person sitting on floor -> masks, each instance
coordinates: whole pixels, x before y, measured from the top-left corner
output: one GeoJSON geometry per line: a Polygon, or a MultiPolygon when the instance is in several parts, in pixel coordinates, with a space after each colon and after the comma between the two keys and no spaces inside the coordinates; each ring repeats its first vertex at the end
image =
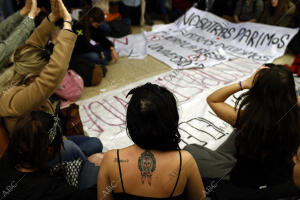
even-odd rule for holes
{"type": "Polygon", "coordinates": [[[263,1],[261,0],[238,0],[235,7],[234,16],[234,22],[238,23],[245,22],[257,22],[261,16],[262,13],[264,8],[263,1]]]}
{"type": "Polygon", "coordinates": [[[112,42],[107,39],[103,32],[98,29],[100,25],[104,22],[104,14],[102,10],[98,7],[94,7],[82,13],[83,16],[80,21],[73,26],[73,31],[77,34],[78,38],[76,42],[73,54],[73,57],[77,56],[81,58],[86,59],[94,63],[102,66],[106,66],[110,60],[114,61],[118,61],[119,58],[117,53],[112,42]]]}
{"type": "Polygon", "coordinates": [[[272,25],[287,27],[289,27],[294,16],[296,9],[295,5],[289,0],[266,0],[265,2],[265,6],[263,14],[260,20],[260,24],[261,23],[272,25]]]}
{"type": "MultiPolygon", "coordinates": [[[[3,120],[3,125],[7,131],[8,137],[14,131],[17,120],[22,116],[30,112],[40,110],[51,113],[55,113],[55,108],[52,104],[49,99],[61,82],[67,70],[74,45],[77,37],[72,31],[70,21],[73,20],[61,0],[51,0],[52,12],[47,19],[44,19],[42,23],[32,34],[25,44],[17,49],[14,54],[11,65],[0,76],[0,116],[3,120]],[[56,28],[54,24],[61,17],[65,21],[62,29],[57,38],[52,55],[44,48],[52,33],[56,28]]],[[[91,154],[102,152],[102,144],[98,138],[92,138],[85,136],[79,137],[70,137],[64,142],[66,148],[62,152],[62,156],[64,160],[72,160],[74,154],[77,155],[80,149],[91,154]]],[[[95,184],[97,180],[96,175],[90,174],[91,178],[90,184],[95,184]]],[[[99,167],[94,166],[94,174],[98,173],[99,167]]]]}
{"type": "Polygon", "coordinates": [[[176,100],[173,94],[165,88],[151,83],[148,83],[131,90],[128,94],[132,96],[129,102],[126,116],[128,133],[135,145],[119,150],[113,150],[105,153],[98,176],[98,199],[120,199],[124,200],[139,199],[180,199],[205,200],[205,193],[201,177],[194,159],[187,151],[183,151],[179,149],[180,135],[178,129],[179,114],[178,113],[176,100]],[[106,188],[110,188],[109,193],[106,188]]]}
{"type": "Polygon", "coordinates": [[[208,178],[220,179],[224,180],[229,178],[230,184],[225,190],[219,185],[215,192],[220,192],[221,196],[225,199],[254,199],[250,194],[255,195],[272,195],[262,198],[255,198],[258,199],[274,199],[299,192],[296,188],[292,181],[292,172],[293,167],[292,158],[295,154],[299,145],[300,139],[299,128],[300,130],[299,116],[297,108],[297,99],[294,80],[291,71],[282,65],[266,64],[250,77],[244,81],[226,86],[214,92],[208,96],[207,102],[214,112],[223,120],[236,128],[226,141],[215,151],[196,145],[188,145],[185,149],[192,153],[197,163],[203,177],[208,178]],[[226,99],[237,92],[246,89],[250,89],[238,98],[236,104],[235,108],[224,102],[226,99]],[[247,189],[247,191],[233,192],[237,188],[247,189]]]}
{"type": "Polygon", "coordinates": [[[35,28],[34,19],[37,15],[39,11],[37,7],[37,0],[27,0],[25,6],[19,11],[9,17],[5,20],[0,23],[0,70],[6,66],[10,56],[14,52],[16,48],[23,44],[26,41],[33,30],[35,28]]]}
{"type": "Polygon", "coordinates": [[[50,176],[48,163],[60,154],[61,148],[63,144],[62,132],[53,115],[42,111],[37,111],[26,115],[18,119],[15,131],[11,134],[10,141],[6,155],[0,159],[0,191],[2,191],[0,198],[10,200],[12,199],[17,200],[44,200],[48,199],[65,200],[70,200],[97,199],[97,188],[95,187],[79,190],[68,185],[66,181],[61,176],[50,176]]]}

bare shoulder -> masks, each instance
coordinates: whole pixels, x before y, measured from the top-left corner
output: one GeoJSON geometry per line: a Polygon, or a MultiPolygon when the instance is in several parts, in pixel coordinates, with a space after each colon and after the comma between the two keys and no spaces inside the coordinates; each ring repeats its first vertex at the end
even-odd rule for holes
{"type": "Polygon", "coordinates": [[[109,151],[104,153],[104,156],[108,158],[111,158],[116,156],[117,154],[117,150],[111,150],[109,151]]]}
{"type": "Polygon", "coordinates": [[[187,151],[185,150],[181,150],[182,160],[182,164],[186,170],[187,171],[189,171],[195,169],[195,168],[197,165],[195,160],[191,154],[187,151]]]}
{"type": "Polygon", "coordinates": [[[181,150],[181,153],[183,161],[188,161],[192,159],[193,160],[194,160],[193,156],[187,151],[185,150],[181,150]]]}
{"type": "Polygon", "coordinates": [[[104,157],[102,163],[102,164],[107,165],[111,165],[111,162],[112,164],[114,160],[117,156],[117,150],[111,150],[109,151],[104,153],[104,157]]]}

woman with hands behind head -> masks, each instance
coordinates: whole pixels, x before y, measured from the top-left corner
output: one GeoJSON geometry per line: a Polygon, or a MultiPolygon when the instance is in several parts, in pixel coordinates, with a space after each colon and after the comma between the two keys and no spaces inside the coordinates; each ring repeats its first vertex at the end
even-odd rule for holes
{"type": "Polygon", "coordinates": [[[26,4],[22,9],[6,19],[0,23],[0,70],[6,66],[8,62],[9,58],[15,49],[24,43],[28,38],[34,28],[35,28],[34,19],[37,15],[39,13],[39,9],[37,7],[37,0],[26,0],[26,4]]]}
{"type": "Polygon", "coordinates": [[[205,200],[205,193],[201,177],[194,159],[188,152],[180,150],[179,145],[180,139],[180,135],[178,131],[178,124],[179,118],[176,101],[172,93],[165,88],[151,83],[147,83],[130,91],[127,95],[132,95],[128,105],[126,120],[127,120],[127,128],[129,136],[135,144],[119,150],[113,150],[106,153],[102,162],[98,177],[98,200],[119,199],[125,200],[138,199],[178,199],[205,200]]]}
{"type": "MultiPolygon", "coordinates": [[[[253,75],[244,81],[226,86],[214,92],[207,98],[207,102],[211,108],[217,115],[221,119],[233,126],[235,130],[224,143],[215,151],[208,150],[200,147],[192,146],[185,148],[191,152],[196,160],[204,178],[218,178],[216,177],[211,177],[212,173],[218,174],[219,177],[229,176],[231,182],[233,186],[247,188],[262,192],[261,188],[266,188],[271,189],[272,186],[277,186],[283,184],[290,185],[284,188],[295,192],[292,182],[292,157],[296,153],[299,142],[299,118],[297,110],[297,99],[294,80],[291,71],[282,65],[266,64],[258,69],[253,75]],[[235,107],[225,103],[226,99],[235,93],[245,89],[249,89],[238,98],[235,107]],[[213,161],[218,158],[218,165],[213,161]]],[[[287,190],[284,190],[282,186],[277,194],[286,194],[287,190]]],[[[231,192],[227,190],[228,195],[238,195],[231,192]]]]}

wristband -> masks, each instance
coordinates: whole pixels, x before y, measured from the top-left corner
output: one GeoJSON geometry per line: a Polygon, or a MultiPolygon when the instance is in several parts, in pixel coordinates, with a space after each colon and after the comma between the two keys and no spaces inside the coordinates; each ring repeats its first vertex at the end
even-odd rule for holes
{"type": "Polygon", "coordinates": [[[74,33],[74,31],[70,29],[65,29],[67,28],[63,29],[64,30],[74,33]]]}
{"type": "Polygon", "coordinates": [[[33,16],[29,16],[28,14],[28,18],[34,20],[34,17],[33,16]]]}
{"type": "Polygon", "coordinates": [[[238,83],[240,87],[240,90],[243,90],[242,86],[242,82],[240,80],[239,83],[238,83]]]}
{"type": "Polygon", "coordinates": [[[54,23],[52,22],[51,21],[49,17],[49,15],[47,15],[47,20],[51,23],[54,23]]]}
{"type": "Polygon", "coordinates": [[[73,21],[66,21],[68,20],[64,21],[66,20],[62,21],[65,23],[65,22],[71,24],[69,25],[73,26],[73,21]]]}

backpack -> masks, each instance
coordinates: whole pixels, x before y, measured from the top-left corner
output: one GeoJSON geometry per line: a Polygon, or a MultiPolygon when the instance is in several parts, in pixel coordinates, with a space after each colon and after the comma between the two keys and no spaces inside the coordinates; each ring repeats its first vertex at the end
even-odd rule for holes
{"type": "Polygon", "coordinates": [[[81,97],[84,85],[83,83],[83,79],[74,71],[72,70],[68,70],[65,76],[60,85],[55,92],[55,94],[59,96],[63,100],[67,100],[61,104],[62,107],[67,105],[72,102],[77,100],[81,97]]]}

